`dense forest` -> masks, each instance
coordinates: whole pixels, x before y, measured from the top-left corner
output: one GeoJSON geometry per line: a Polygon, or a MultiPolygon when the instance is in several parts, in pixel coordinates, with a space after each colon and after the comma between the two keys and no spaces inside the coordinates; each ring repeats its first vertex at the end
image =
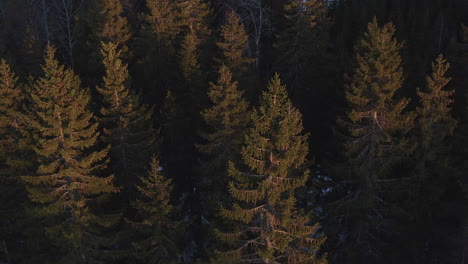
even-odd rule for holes
{"type": "Polygon", "coordinates": [[[313,263],[317,264],[410,263],[439,264],[468,263],[468,0],[0,0],[0,264],[35,263],[313,263]]]}

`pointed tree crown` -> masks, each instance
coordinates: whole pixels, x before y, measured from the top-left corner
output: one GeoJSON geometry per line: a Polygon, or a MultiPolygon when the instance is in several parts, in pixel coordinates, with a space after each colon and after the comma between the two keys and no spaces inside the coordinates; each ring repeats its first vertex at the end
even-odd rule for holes
{"type": "MultiPolygon", "coordinates": [[[[348,114],[351,124],[347,125],[352,137],[359,140],[350,140],[348,153],[362,161],[370,159],[376,161],[375,157],[388,154],[390,149],[399,145],[401,150],[406,141],[394,135],[404,135],[413,127],[414,114],[403,113],[410,99],[396,99],[396,92],[401,88],[404,81],[401,58],[399,52],[403,45],[395,39],[395,27],[390,23],[380,27],[375,17],[368,25],[368,29],[363,38],[356,47],[356,66],[346,92],[346,98],[351,108],[348,114]],[[370,143],[373,147],[367,147],[370,143]]],[[[411,150],[408,145],[407,150],[411,150]]]]}
{"type": "Polygon", "coordinates": [[[221,50],[223,59],[221,61],[229,68],[236,73],[241,73],[247,70],[247,66],[253,63],[255,59],[247,57],[246,53],[248,48],[248,36],[245,31],[244,26],[242,22],[237,15],[233,12],[229,12],[227,17],[227,21],[226,25],[221,25],[221,35],[222,41],[217,43],[218,48],[221,50]]]}
{"type": "Polygon", "coordinates": [[[455,91],[447,89],[447,86],[451,79],[451,78],[445,76],[450,66],[441,53],[432,64],[432,74],[426,78],[427,85],[425,91],[417,90],[422,106],[418,108],[418,112],[420,119],[420,123],[424,140],[422,145],[427,150],[432,141],[440,141],[452,134],[458,122],[450,115],[451,109],[451,105],[454,101],[452,97],[455,91]]]}
{"type": "Polygon", "coordinates": [[[315,236],[319,224],[309,225],[310,219],[308,215],[303,215],[296,207],[295,190],[299,187],[304,185],[309,175],[307,156],[308,150],[307,135],[302,134],[302,115],[291,103],[288,97],[285,86],[280,83],[279,75],[276,74],[262,95],[259,108],[252,114],[253,126],[247,135],[242,154],[245,171],[238,170],[236,165],[229,163],[229,174],[233,179],[229,186],[230,194],[236,201],[231,209],[222,209],[221,214],[226,218],[236,222],[236,230],[232,233],[220,233],[221,238],[229,244],[229,250],[219,254],[220,261],[230,263],[230,261],[241,262],[254,262],[259,260],[263,263],[326,263],[325,256],[321,257],[317,256],[318,249],[324,241],[324,237],[319,235],[315,236]]]}
{"type": "Polygon", "coordinates": [[[176,13],[176,5],[172,1],[168,0],[146,0],[146,4],[149,10],[149,14],[145,14],[141,15],[143,20],[148,23],[153,33],[158,40],[164,41],[168,44],[172,43],[177,36],[181,30],[181,26],[180,19],[176,13]]]}

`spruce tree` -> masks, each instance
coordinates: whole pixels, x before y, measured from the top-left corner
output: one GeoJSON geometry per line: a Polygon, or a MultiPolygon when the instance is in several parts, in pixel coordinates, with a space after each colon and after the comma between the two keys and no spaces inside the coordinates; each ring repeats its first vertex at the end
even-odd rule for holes
{"type": "MultiPolygon", "coordinates": [[[[181,30],[181,23],[177,13],[177,6],[172,1],[168,0],[146,0],[146,5],[149,10],[149,14],[142,14],[141,17],[142,20],[147,23],[148,27],[154,35],[155,39],[157,43],[156,46],[162,48],[162,47],[171,46],[180,32],[181,30]]],[[[159,55],[162,55],[161,52],[158,52],[159,55]]]]}
{"type": "MultiPolygon", "coordinates": [[[[297,91],[301,97],[307,94],[305,90],[310,90],[310,83],[317,81],[309,77],[314,76],[314,72],[310,69],[315,66],[311,61],[317,62],[323,56],[327,42],[327,32],[329,24],[326,3],[322,0],[310,0],[306,1],[298,0],[288,0],[284,6],[285,20],[285,24],[286,28],[278,36],[278,40],[275,46],[278,50],[279,56],[277,60],[278,65],[284,73],[283,78],[286,82],[290,84],[289,88],[295,97],[297,91]]],[[[319,67],[324,67],[323,60],[319,67]]]]}
{"type": "Polygon", "coordinates": [[[170,217],[175,208],[170,204],[170,196],[172,191],[171,180],[162,175],[160,164],[158,159],[153,156],[148,174],[140,177],[141,184],[138,185],[137,188],[141,197],[135,201],[134,206],[137,210],[142,221],[132,223],[136,230],[142,237],[142,239],[134,243],[136,257],[146,263],[176,263],[176,249],[174,231],[176,224],[170,217]]]}
{"type": "Polygon", "coordinates": [[[273,62],[273,68],[281,73],[282,79],[287,86],[293,103],[301,110],[304,116],[304,126],[309,131],[314,131],[311,135],[311,147],[315,152],[315,156],[330,150],[330,144],[326,141],[331,140],[331,128],[336,118],[333,108],[329,112],[322,109],[330,109],[330,105],[336,105],[336,87],[342,87],[341,83],[337,86],[337,68],[335,64],[336,59],[333,53],[333,42],[329,36],[332,23],[328,16],[327,1],[321,0],[286,0],[283,6],[284,14],[278,29],[274,45],[276,55],[273,62]]]}
{"type": "Polygon", "coordinates": [[[305,215],[297,209],[295,191],[300,187],[304,185],[309,176],[307,156],[308,150],[307,135],[303,134],[302,119],[301,113],[292,104],[288,98],[286,87],[280,83],[279,75],[275,75],[267,89],[262,95],[259,108],[255,110],[252,115],[253,128],[248,132],[241,151],[243,162],[241,166],[230,163],[228,171],[233,180],[229,183],[229,191],[233,199],[237,201],[230,209],[221,209],[222,216],[235,222],[235,229],[229,233],[220,233],[221,237],[228,243],[228,250],[218,254],[219,261],[225,263],[326,263],[325,256],[319,257],[318,251],[325,238],[318,233],[318,223],[310,225],[311,221],[310,215],[305,215]]]}
{"type": "Polygon", "coordinates": [[[91,11],[89,22],[95,39],[94,45],[98,48],[101,41],[106,42],[112,42],[116,44],[124,56],[128,56],[128,48],[127,43],[132,35],[127,20],[123,15],[123,7],[119,0],[97,0],[91,11]]]}
{"type": "Polygon", "coordinates": [[[161,142],[161,153],[165,153],[161,158],[161,163],[167,173],[168,177],[174,180],[174,184],[178,193],[184,192],[190,190],[191,179],[192,174],[190,165],[191,159],[193,142],[188,135],[193,129],[190,125],[189,115],[183,107],[180,99],[175,96],[173,92],[169,90],[165,97],[163,106],[160,112],[161,118],[160,138],[161,142]]]}
{"type": "MultiPolygon", "coordinates": [[[[410,152],[414,149],[405,136],[412,127],[414,115],[403,112],[410,100],[397,98],[396,93],[401,87],[404,81],[399,52],[402,46],[395,38],[395,27],[390,23],[380,27],[375,17],[369,24],[363,39],[359,42],[356,48],[356,67],[352,73],[349,84],[346,88],[346,99],[351,109],[347,116],[347,120],[339,121],[347,129],[345,146],[349,173],[347,177],[352,183],[347,196],[337,208],[340,216],[338,225],[346,229],[341,233],[347,236],[345,252],[342,259],[354,263],[361,263],[367,261],[382,261],[384,232],[389,232],[392,214],[397,210],[394,202],[395,197],[389,198],[401,187],[404,171],[396,171],[391,168],[395,163],[401,161],[404,154],[410,152]]],[[[335,232],[340,229],[337,226],[335,232]]]]}
{"type": "Polygon", "coordinates": [[[423,151],[428,155],[428,151],[433,151],[435,152],[440,149],[442,140],[443,141],[454,133],[453,132],[457,124],[457,122],[450,114],[453,101],[452,97],[454,93],[454,90],[447,90],[446,88],[451,79],[451,78],[445,76],[450,66],[444,58],[441,54],[432,64],[432,74],[426,78],[427,84],[426,92],[418,89],[418,93],[422,106],[418,110],[419,124],[421,131],[422,138],[421,146],[423,151]]]}
{"type": "Polygon", "coordinates": [[[151,103],[157,105],[162,105],[164,96],[169,88],[180,85],[179,79],[181,79],[178,70],[179,62],[178,53],[180,45],[180,34],[182,30],[182,25],[180,15],[177,8],[177,4],[169,0],[147,0],[146,3],[147,12],[140,14],[142,29],[137,39],[135,51],[135,62],[130,70],[135,82],[134,86],[141,88],[146,98],[145,102],[151,103]]]}
{"type": "Polygon", "coordinates": [[[207,57],[202,52],[202,48],[206,43],[211,33],[208,27],[208,21],[211,11],[209,5],[202,0],[185,0],[178,3],[184,37],[181,44],[180,55],[180,68],[185,81],[185,85],[187,88],[184,96],[190,101],[186,102],[192,104],[191,109],[194,113],[198,113],[201,109],[206,93],[204,89],[205,76],[202,61],[203,57],[207,57]]]}
{"type": "Polygon", "coordinates": [[[46,254],[40,254],[50,247],[50,241],[46,239],[41,228],[42,222],[36,220],[28,209],[34,205],[30,201],[26,190],[20,176],[29,175],[35,170],[35,156],[32,146],[34,142],[27,121],[27,111],[25,105],[29,105],[29,94],[26,86],[18,82],[18,77],[13,72],[5,60],[1,60],[0,65],[0,189],[0,215],[5,216],[0,219],[0,247],[4,253],[0,258],[0,262],[13,263],[21,263],[31,261],[46,262],[52,258],[46,254]]]}
{"type": "Polygon", "coordinates": [[[104,141],[111,145],[110,155],[111,159],[111,166],[114,170],[116,174],[116,182],[123,186],[125,195],[133,196],[135,193],[134,186],[151,156],[154,151],[155,133],[152,122],[152,109],[141,103],[140,96],[130,89],[130,77],[128,73],[127,66],[121,59],[121,52],[116,43],[109,43],[102,43],[102,49],[103,63],[106,69],[106,73],[103,79],[103,85],[97,88],[98,92],[102,95],[102,107],[100,111],[100,118],[103,131],[104,141]]]}
{"type": "Polygon", "coordinates": [[[201,42],[205,41],[210,34],[211,31],[208,27],[208,21],[210,14],[211,10],[208,3],[203,0],[182,0],[178,2],[178,7],[180,11],[181,22],[186,32],[192,31],[201,42]]]}
{"type": "Polygon", "coordinates": [[[218,42],[217,45],[223,55],[221,61],[236,75],[242,75],[248,70],[248,66],[254,62],[254,58],[249,58],[246,54],[248,47],[248,36],[245,31],[244,26],[240,19],[234,12],[230,12],[227,17],[227,21],[226,25],[221,25],[221,37],[222,41],[218,42]]]}
{"type": "Polygon", "coordinates": [[[417,89],[421,104],[417,111],[419,120],[418,125],[419,131],[417,135],[419,139],[419,145],[417,153],[416,179],[411,189],[410,210],[414,225],[410,226],[409,238],[414,243],[411,247],[415,253],[414,259],[418,262],[431,263],[441,255],[448,255],[449,251],[436,252],[435,248],[444,248],[444,245],[453,245],[453,239],[456,235],[449,226],[439,224],[446,219],[452,219],[454,225],[457,221],[458,212],[453,212],[454,207],[463,210],[464,206],[456,201],[447,201],[445,197],[450,193],[454,193],[458,186],[458,181],[455,175],[455,169],[449,165],[450,161],[451,146],[450,139],[458,123],[451,115],[454,90],[446,88],[451,79],[446,74],[450,66],[441,54],[432,65],[432,74],[426,78],[427,82],[426,90],[417,89]]]}
{"type": "MultiPolygon", "coordinates": [[[[21,110],[21,105],[23,100],[23,96],[19,87],[18,78],[12,71],[10,67],[3,58],[0,62],[0,157],[2,168],[4,164],[8,167],[12,165],[8,164],[12,157],[10,155],[16,147],[16,141],[20,133],[19,129],[20,123],[19,117],[21,110]]],[[[12,172],[6,172],[2,175],[8,175],[12,172]]]]}
{"type": "MultiPolygon", "coordinates": [[[[197,188],[200,195],[201,209],[201,217],[207,220],[210,224],[205,227],[211,232],[215,226],[223,220],[218,217],[218,207],[220,203],[226,205],[229,200],[227,185],[228,186],[227,164],[229,160],[240,161],[239,153],[249,124],[249,117],[248,104],[243,97],[243,92],[238,90],[237,86],[237,82],[232,81],[232,76],[230,70],[223,64],[219,71],[219,78],[216,84],[212,83],[209,90],[208,95],[212,104],[210,107],[201,112],[202,117],[207,127],[200,135],[204,140],[203,144],[197,145],[197,149],[202,155],[200,167],[201,177],[197,184],[197,188]]],[[[204,232],[206,241],[210,241],[210,232],[204,232]]],[[[204,248],[209,249],[206,245],[204,248]]]]}
{"type": "Polygon", "coordinates": [[[24,139],[22,134],[21,105],[24,99],[18,82],[18,78],[12,71],[9,66],[3,58],[0,62],[0,216],[0,247],[4,247],[4,259],[0,256],[0,261],[4,261],[9,264],[15,261],[15,247],[18,247],[17,243],[22,237],[22,231],[25,228],[20,223],[24,217],[23,207],[27,200],[22,182],[18,176],[25,171],[29,164],[27,160],[23,160],[21,154],[28,150],[28,145],[24,144],[24,139]]]}
{"type": "Polygon", "coordinates": [[[238,155],[245,136],[246,131],[249,124],[250,114],[248,110],[248,104],[243,97],[243,92],[238,90],[236,81],[232,81],[232,74],[227,66],[222,65],[219,71],[219,77],[216,84],[211,83],[208,93],[212,106],[201,112],[202,117],[207,127],[206,132],[199,134],[207,143],[197,145],[198,150],[205,156],[204,162],[202,164],[202,170],[205,177],[202,185],[210,186],[209,195],[214,202],[220,202],[220,195],[226,193],[227,178],[225,172],[228,161],[238,159],[238,155]]]}
{"type": "Polygon", "coordinates": [[[199,59],[199,52],[198,45],[200,40],[199,40],[194,32],[190,31],[184,38],[181,49],[181,68],[183,76],[187,83],[189,83],[193,93],[201,93],[196,89],[201,86],[202,80],[202,72],[200,68],[199,59]]]}
{"type": "Polygon", "coordinates": [[[123,8],[120,0],[96,0],[87,5],[83,4],[78,16],[80,18],[77,23],[78,33],[78,38],[77,46],[74,53],[78,71],[86,83],[93,86],[99,81],[100,75],[104,70],[102,67],[102,58],[100,50],[101,46],[101,42],[113,42],[121,51],[123,59],[127,59],[131,56],[128,47],[129,41],[132,35],[127,19],[123,14],[123,8]],[[82,56],[82,54],[87,54],[87,56],[82,56]]]}
{"type": "Polygon", "coordinates": [[[45,62],[43,66],[44,76],[38,79],[32,87],[32,110],[29,120],[34,137],[34,150],[37,155],[38,166],[35,175],[21,177],[27,185],[31,201],[38,204],[37,209],[37,215],[48,220],[47,232],[64,251],[60,255],[62,262],[73,263],[95,263],[101,256],[103,246],[109,247],[111,242],[99,236],[99,230],[115,223],[115,217],[103,215],[94,206],[108,194],[118,190],[113,185],[113,176],[102,177],[102,172],[108,162],[107,149],[96,150],[99,135],[97,131],[98,125],[88,107],[90,100],[89,90],[82,88],[78,77],[72,71],[61,66],[54,57],[55,49],[48,45],[45,57],[45,62]]]}

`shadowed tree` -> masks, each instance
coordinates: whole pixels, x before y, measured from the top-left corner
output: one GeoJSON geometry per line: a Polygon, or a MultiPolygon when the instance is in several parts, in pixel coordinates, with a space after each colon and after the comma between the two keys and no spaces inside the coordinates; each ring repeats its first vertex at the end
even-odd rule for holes
{"type": "Polygon", "coordinates": [[[184,97],[190,105],[191,111],[197,113],[201,110],[201,106],[205,104],[206,92],[205,82],[206,76],[202,61],[205,56],[203,47],[206,45],[212,31],[208,27],[209,19],[211,14],[211,10],[208,3],[203,0],[185,0],[179,2],[178,5],[181,20],[183,37],[179,53],[180,63],[180,69],[185,82],[183,86],[186,90],[184,92],[184,97]]]}
{"type": "Polygon", "coordinates": [[[140,176],[141,183],[137,186],[140,196],[133,205],[137,210],[141,218],[141,222],[132,222],[133,226],[138,233],[142,235],[142,239],[133,244],[137,258],[147,263],[177,263],[174,231],[177,223],[170,218],[174,210],[173,206],[170,203],[170,196],[172,191],[171,180],[163,176],[161,170],[158,159],[153,156],[150,168],[146,176],[140,176]]]}
{"type": "Polygon", "coordinates": [[[201,178],[197,183],[197,188],[199,191],[201,206],[201,217],[206,220],[201,223],[210,223],[204,226],[207,230],[203,233],[205,241],[208,241],[209,245],[203,247],[208,251],[214,247],[214,235],[212,232],[215,226],[222,225],[222,220],[217,213],[219,204],[226,204],[230,200],[227,187],[228,186],[227,163],[231,160],[239,161],[240,157],[239,153],[249,124],[249,117],[248,104],[243,97],[243,92],[237,89],[237,82],[232,81],[232,77],[228,68],[223,64],[219,71],[219,78],[216,84],[212,83],[208,93],[212,106],[201,112],[202,117],[206,125],[206,129],[199,135],[204,139],[203,143],[196,146],[198,150],[202,155],[200,162],[200,168],[201,178]]]}
{"type": "Polygon", "coordinates": [[[98,81],[100,72],[105,72],[101,65],[102,58],[100,50],[101,48],[101,42],[113,42],[121,52],[123,60],[129,59],[130,54],[128,46],[128,42],[132,35],[127,19],[123,16],[123,8],[120,0],[97,0],[92,2],[89,6],[82,5],[78,27],[79,32],[77,38],[80,44],[76,46],[75,57],[77,68],[82,76],[83,75],[90,84],[95,85],[98,81]],[[81,55],[86,53],[86,57],[81,55]]]}
{"type": "Polygon", "coordinates": [[[463,210],[464,206],[454,201],[447,201],[445,197],[449,194],[457,193],[458,182],[454,168],[449,165],[451,149],[450,139],[458,123],[451,115],[453,101],[452,97],[455,91],[447,87],[450,81],[446,74],[450,66],[441,54],[432,64],[432,74],[426,77],[427,84],[425,89],[416,91],[420,98],[421,106],[417,110],[419,120],[418,125],[419,131],[418,136],[419,142],[415,182],[412,187],[411,205],[410,210],[414,224],[410,230],[409,237],[415,244],[411,246],[415,257],[414,262],[437,263],[437,259],[451,255],[448,251],[437,252],[436,248],[441,249],[453,243],[452,238],[457,236],[452,227],[456,225],[458,212],[454,213],[453,208],[463,210]],[[445,222],[449,219],[456,220],[449,225],[440,225],[441,221],[445,222]]]}
{"type": "Polygon", "coordinates": [[[4,249],[4,258],[0,257],[0,261],[6,261],[6,263],[12,263],[17,260],[19,241],[24,240],[23,231],[30,226],[25,226],[25,215],[24,208],[28,201],[27,194],[21,181],[19,175],[24,175],[32,167],[30,142],[24,126],[23,112],[22,105],[24,101],[23,90],[18,81],[18,77],[13,72],[10,67],[3,58],[0,62],[0,214],[4,217],[0,217],[0,247],[4,249]]]}
{"type": "MultiPolygon", "coordinates": [[[[315,66],[313,62],[317,61],[324,54],[327,43],[327,31],[329,23],[327,16],[327,10],[326,3],[322,0],[310,0],[306,1],[298,0],[291,0],[286,2],[284,8],[286,24],[286,29],[279,34],[276,46],[280,54],[277,62],[283,73],[283,78],[289,85],[289,89],[293,95],[298,97],[306,95],[306,92],[314,81],[310,76],[315,74],[312,68],[315,66]]],[[[319,66],[324,68],[324,65],[319,66]]]]}
{"type": "Polygon", "coordinates": [[[127,66],[121,59],[121,52],[115,43],[102,43],[102,49],[103,63],[106,69],[106,73],[103,79],[103,85],[97,88],[98,92],[102,95],[102,107],[100,113],[100,119],[103,132],[104,141],[111,145],[110,153],[111,161],[111,165],[115,172],[116,178],[116,182],[123,187],[124,199],[129,199],[135,195],[134,186],[149,160],[154,151],[155,137],[155,133],[152,122],[152,114],[153,110],[142,104],[139,96],[134,91],[130,89],[130,77],[128,73],[127,66]]]}

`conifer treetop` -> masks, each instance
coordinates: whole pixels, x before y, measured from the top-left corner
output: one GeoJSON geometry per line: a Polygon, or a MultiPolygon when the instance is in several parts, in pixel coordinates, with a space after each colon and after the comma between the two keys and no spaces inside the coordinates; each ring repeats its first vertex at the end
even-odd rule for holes
{"type": "Polygon", "coordinates": [[[267,90],[263,92],[260,102],[260,107],[252,113],[253,126],[247,134],[244,146],[241,151],[244,171],[239,170],[235,164],[230,162],[228,172],[233,179],[229,185],[229,192],[236,201],[230,209],[221,208],[222,216],[237,223],[236,231],[229,233],[220,233],[220,237],[228,243],[231,250],[219,253],[219,260],[224,263],[236,262],[255,263],[326,263],[325,256],[318,257],[317,252],[325,237],[318,235],[314,237],[318,229],[318,224],[310,225],[310,215],[305,215],[296,209],[295,189],[304,185],[309,175],[307,156],[308,149],[307,140],[307,135],[302,134],[302,115],[291,103],[286,92],[286,87],[282,84],[277,73],[269,84],[267,90]]]}
{"type": "Polygon", "coordinates": [[[399,52],[403,45],[397,41],[394,35],[396,30],[392,23],[388,23],[381,27],[379,25],[376,17],[368,24],[368,29],[365,33],[363,38],[356,47],[356,60],[357,66],[352,83],[350,87],[353,94],[347,93],[350,102],[359,106],[363,106],[369,103],[371,107],[383,108],[402,85],[404,81],[403,74],[399,52]],[[357,97],[362,97],[360,101],[357,97]]]}
{"type": "Polygon", "coordinates": [[[101,52],[103,59],[103,63],[107,72],[103,78],[103,88],[98,87],[97,90],[104,95],[104,99],[109,107],[104,108],[101,110],[103,115],[107,115],[112,114],[109,111],[117,112],[121,111],[128,112],[131,106],[128,102],[129,91],[128,87],[129,83],[129,75],[127,65],[121,60],[122,52],[115,43],[111,42],[105,43],[106,42],[101,42],[102,47],[101,52]]]}
{"type": "Polygon", "coordinates": [[[131,222],[134,228],[142,234],[143,239],[137,241],[133,243],[137,258],[153,263],[175,263],[175,244],[174,231],[177,223],[169,218],[175,209],[170,203],[170,196],[173,188],[171,184],[171,180],[166,178],[162,173],[158,158],[154,155],[151,160],[149,169],[147,175],[140,176],[141,183],[137,186],[140,196],[134,203],[134,206],[137,210],[142,220],[138,222],[131,222]]]}
{"type": "Polygon", "coordinates": [[[179,8],[181,11],[182,25],[184,25],[188,31],[192,31],[199,39],[203,40],[210,35],[210,31],[208,27],[208,20],[211,10],[209,4],[202,0],[183,0],[179,2],[179,8]]]}
{"type": "Polygon", "coordinates": [[[450,115],[451,109],[451,105],[454,101],[452,97],[455,91],[446,89],[451,79],[452,78],[445,76],[450,67],[450,65],[441,53],[432,64],[432,74],[426,77],[426,81],[427,83],[425,93],[418,88],[417,94],[419,95],[422,106],[417,109],[420,116],[420,122],[424,140],[423,144],[425,148],[430,148],[430,142],[434,140],[439,141],[452,134],[458,122],[450,115]]]}
{"type": "Polygon", "coordinates": [[[13,121],[11,118],[16,115],[18,115],[19,107],[18,101],[21,101],[22,95],[20,94],[20,90],[17,84],[18,78],[12,71],[10,67],[7,63],[5,59],[1,59],[0,64],[0,129],[6,126],[11,125],[13,121]]]}
{"type": "Polygon", "coordinates": [[[222,41],[218,42],[217,45],[221,50],[223,57],[223,61],[232,71],[237,72],[243,72],[247,69],[247,65],[254,63],[254,58],[248,58],[246,54],[248,47],[248,36],[245,31],[244,26],[242,22],[235,12],[228,12],[227,20],[227,24],[221,26],[221,35],[222,41]]]}
{"type": "Polygon", "coordinates": [[[176,14],[176,5],[172,1],[168,0],[146,0],[146,4],[149,10],[149,14],[142,15],[143,20],[147,22],[151,27],[153,32],[157,39],[163,40],[168,42],[168,44],[174,40],[181,30],[181,26],[180,19],[176,14]]]}
{"type": "Polygon", "coordinates": [[[31,98],[33,103],[33,111],[29,119],[34,139],[34,150],[37,155],[38,167],[34,175],[22,177],[27,187],[31,201],[40,204],[38,211],[40,216],[50,218],[55,225],[47,228],[48,232],[67,252],[76,261],[85,262],[100,258],[95,250],[108,243],[107,239],[98,236],[95,227],[108,227],[116,223],[117,218],[113,216],[104,216],[102,212],[94,210],[93,203],[108,194],[119,190],[113,186],[113,175],[103,177],[103,171],[106,167],[109,160],[107,156],[108,149],[97,149],[97,142],[99,134],[97,130],[98,125],[88,107],[90,99],[89,90],[81,88],[79,78],[69,69],[65,69],[55,58],[55,49],[49,45],[45,54],[45,62],[42,68],[45,74],[35,82],[32,88],[31,98]]]}
{"type": "MultiPolygon", "coordinates": [[[[346,98],[351,108],[348,116],[352,123],[347,125],[354,140],[347,146],[358,160],[375,160],[379,156],[385,155],[393,147],[406,145],[406,141],[391,136],[398,134],[405,134],[413,127],[414,113],[403,113],[410,99],[399,99],[394,96],[397,90],[401,88],[404,80],[401,59],[399,52],[403,45],[395,39],[395,27],[390,23],[380,27],[375,17],[368,25],[368,29],[363,38],[356,47],[356,66],[346,91],[346,98]]],[[[407,150],[412,149],[407,145],[407,150]]]]}
{"type": "Polygon", "coordinates": [[[90,24],[91,28],[94,33],[94,40],[93,45],[99,47],[101,41],[115,43],[122,50],[122,54],[126,56],[128,51],[127,42],[132,36],[132,34],[127,20],[123,15],[123,7],[119,0],[97,0],[92,8],[92,12],[90,20],[90,24]]]}

